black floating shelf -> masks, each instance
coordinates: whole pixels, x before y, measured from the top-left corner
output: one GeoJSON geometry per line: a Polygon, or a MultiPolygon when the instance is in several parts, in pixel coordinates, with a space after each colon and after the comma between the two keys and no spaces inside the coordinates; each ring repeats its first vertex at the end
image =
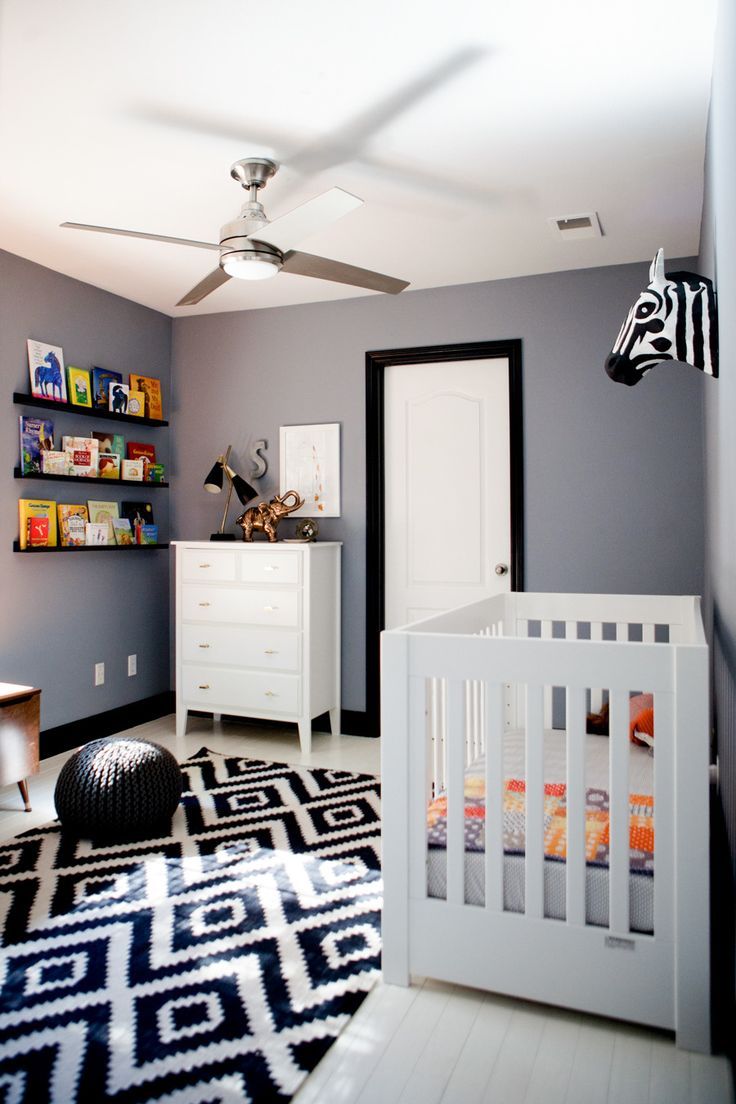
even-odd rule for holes
{"type": "Polygon", "coordinates": [[[13,398],[14,404],[30,407],[36,407],[100,419],[126,422],[132,424],[156,427],[164,427],[169,425],[168,421],[130,415],[115,414],[103,408],[78,406],[74,404],[43,399],[28,394],[15,392],[13,398]]]}
{"type": "Polygon", "coordinates": [[[134,480],[114,479],[110,477],[84,477],[68,475],[59,475],[47,473],[41,473],[23,474],[17,466],[14,471],[15,479],[30,480],[46,480],[60,482],[73,482],[81,485],[86,484],[103,484],[109,486],[129,486],[148,489],[155,488],[169,487],[169,483],[165,481],[161,482],[134,480]]]}
{"type": "Polygon", "coordinates": [[[169,543],[146,544],[140,545],[135,544],[127,545],[91,545],[69,546],[39,547],[27,548],[21,551],[19,540],[14,540],[13,545],[13,551],[24,555],[29,554],[67,552],[86,552],[139,551],[168,549],[169,543]]]}

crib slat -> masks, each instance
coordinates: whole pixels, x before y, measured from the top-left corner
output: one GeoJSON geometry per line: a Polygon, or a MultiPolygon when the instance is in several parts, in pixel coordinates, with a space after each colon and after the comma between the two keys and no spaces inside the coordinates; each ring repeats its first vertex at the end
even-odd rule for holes
{"type": "Polygon", "coordinates": [[[668,942],[673,941],[674,917],[674,852],[676,832],[674,806],[675,719],[674,714],[674,695],[666,693],[657,693],[654,697],[654,714],[656,721],[657,754],[654,763],[654,825],[655,829],[654,880],[654,937],[668,942]]]}
{"type": "Polygon", "coordinates": [[[574,640],[578,638],[578,625],[576,621],[565,621],[565,638],[568,640],[574,640]]]}
{"type": "Polygon", "coordinates": [[[566,698],[567,738],[567,847],[566,870],[566,919],[568,924],[585,924],[586,914],[585,813],[586,800],[585,777],[585,691],[581,688],[568,687],[566,698]]]}
{"type": "MultiPolygon", "coordinates": [[[[544,729],[552,729],[553,705],[553,690],[552,686],[544,686],[544,729]]],[[[540,635],[541,639],[551,640],[553,637],[553,622],[549,619],[543,619],[540,623],[540,635]]]]}
{"type": "Polygon", "coordinates": [[[543,918],[544,898],[543,868],[544,828],[543,802],[544,798],[544,771],[543,766],[544,744],[543,713],[543,687],[527,684],[526,700],[526,820],[525,875],[525,912],[528,917],[543,918]]]}
{"type": "Polygon", "coordinates": [[[437,796],[442,784],[442,767],[443,751],[441,743],[439,720],[440,710],[439,687],[439,680],[435,678],[429,680],[429,734],[432,748],[433,780],[433,796],[437,796]]]}
{"type": "Polygon", "coordinates": [[[623,642],[628,642],[629,638],[629,627],[627,622],[616,622],[616,641],[623,642]]]}
{"type": "MultiPolygon", "coordinates": [[[[427,896],[427,795],[424,788],[417,785],[409,785],[409,890],[412,897],[420,899],[427,896]]],[[[430,735],[429,719],[426,715],[427,688],[425,679],[413,678],[409,680],[408,696],[409,754],[408,775],[410,780],[425,777],[430,735]]]]}
{"type": "MultiPolygon", "coordinates": [[[[602,688],[591,688],[590,692],[591,700],[590,707],[592,712],[599,712],[603,703],[603,692],[602,688]]],[[[601,641],[603,638],[602,629],[603,627],[601,622],[590,622],[590,641],[601,641]]]]}
{"type": "Polygon", "coordinates": [[[655,643],[655,625],[651,623],[642,624],[642,643],[655,643]]]}
{"type": "Polygon", "coordinates": [[[499,684],[484,684],[485,710],[485,782],[486,806],[484,871],[485,877],[485,908],[496,911],[503,910],[503,799],[504,777],[503,748],[504,716],[504,687],[499,684]]]}
{"type": "Polygon", "coordinates": [[[627,934],[630,929],[629,888],[629,790],[628,779],[629,757],[629,718],[628,695],[625,691],[617,690],[611,692],[609,699],[610,714],[609,743],[609,928],[617,935],[627,934]]]}
{"type": "Polygon", "coordinates": [[[464,870],[465,864],[464,841],[464,774],[465,762],[463,733],[465,720],[464,715],[465,684],[452,679],[447,686],[447,728],[446,751],[447,781],[447,902],[455,904],[464,904],[464,870]]]}

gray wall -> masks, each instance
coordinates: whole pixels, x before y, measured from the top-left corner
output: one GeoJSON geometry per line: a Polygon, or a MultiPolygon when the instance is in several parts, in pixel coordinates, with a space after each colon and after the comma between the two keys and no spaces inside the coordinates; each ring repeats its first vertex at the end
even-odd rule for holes
{"type": "Polygon", "coordinates": [[[715,711],[720,771],[720,792],[730,839],[732,861],[736,872],[736,487],[736,317],[732,308],[736,298],[736,214],[733,197],[736,192],[736,153],[732,139],[736,128],[736,12],[732,3],[722,0],[720,5],[706,161],[706,192],[700,260],[702,271],[716,279],[719,308],[720,379],[706,387],[707,557],[707,584],[712,603],[715,688],[715,711]]]}
{"type": "MultiPolygon", "coordinates": [[[[130,370],[162,378],[164,410],[168,411],[172,320],[160,314],[0,250],[0,377],[5,385],[0,446],[0,596],[0,680],[35,685],[42,688],[42,729],[47,729],[169,690],[168,552],[163,551],[134,553],[118,552],[18,555],[11,550],[18,533],[18,498],[36,496],[74,503],[92,498],[136,499],[144,496],[134,488],[37,481],[20,482],[12,477],[19,453],[18,415],[42,413],[53,420],[55,434],[88,432],[114,426],[128,438],[152,441],[168,466],[168,429],[135,429],[127,425],[13,406],[12,392],[29,392],[26,340],[31,337],[63,348],[65,363],[87,368],[97,364],[127,374],[130,370]],[[93,665],[102,660],[106,665],[106,685],[93,687],[93,665]],[[134,652],[138,657],[138,676],[128,679],[126,657],[134,652]]],[[[168,491],[161,489],[144,493],[153,504],[163,540],[168,534],[168,491]]]]}
{"type": "MultiPolygon", "coordinates": [[[[342,518],[322,521],[321,536],[344,541],[343,645],[343,705],[359,711],[365,707],[365,430],[364,361],[365,351],[487,339],[522,338],[525,456],[526,588],[535,590],[701,593],[703,581],[703,536],[702,375],[679,364],[658,368],[633,390],[610,382],[602,366],[631,302],[647,281],[647,263],[404,293],[397,297],[364,297],[330,303],[176,319],[173,328],[173,449],[172,530],[177,537],[205,539],[220,521],[220,500],[202,492],[202,481],[218,451],[233,443],[234,468],[247,476],[246,450],[254,438],[268,438],[270,468],[259,489],[267,495],[278,486],[278,428],[284,424],[339,421],[342,425],[342,518]]],[[[693,266],[692,260],[667,259],[669,268],[693,266]]],[[[438,463],[453,463],[439,452],[438,463]]]]}

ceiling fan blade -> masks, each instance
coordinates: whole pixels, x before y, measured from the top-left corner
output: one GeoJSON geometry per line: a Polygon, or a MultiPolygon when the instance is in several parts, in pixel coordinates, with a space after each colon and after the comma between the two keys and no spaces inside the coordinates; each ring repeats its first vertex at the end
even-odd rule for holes
{"type": "Polygon", "coordinates": [[[222,268],[218,267],[210,273],[184,296],[181,300],[177,302],[176,306],[187,306],[196,304],[231,278],[222,268]]]}
{"type": "Polygon", "coordinates": [[[149,240],[219,251],[220,247],[218,244],[149,233],[87,224],[82,224],[71,222],[60,223],[60,228],[69,228],[110,234],[149,240]]]}
{"type": "Polygon", "coordinates": [[[294,244],[335,221],[363,204],[363,200],[340,188],[334,187],[320,195],[302,204],[286,214],[249,234],[249,238],[272,245],[281,251],[287,250],[294,244]]]}
{"type": "Polygon", "coordinates": [[[409,282],[341,262],[297,251],[291,251],[284,255],[283,271],[298,275],[313,277],[391,294],[397,294],[409,286],[409,282]]]}

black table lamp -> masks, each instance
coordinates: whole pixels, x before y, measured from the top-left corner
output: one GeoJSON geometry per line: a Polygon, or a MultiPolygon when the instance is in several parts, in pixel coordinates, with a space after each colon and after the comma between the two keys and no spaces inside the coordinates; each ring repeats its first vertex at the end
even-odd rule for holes
{"type": "Polygon", "coordinates": [[[210,540],[236,540],[235,535],[224,531],[227,519],[233,488],[242,505],[257,496],[258,492],[232,469],[228,466],[228,462],[232,446],[228,445],[226,454],[218,456],[216,461],[204,482],[204,490],[214,494],[222,492],[225,478],[228,482],[228,493],[219,531],[210,535],[210,540]]]}

